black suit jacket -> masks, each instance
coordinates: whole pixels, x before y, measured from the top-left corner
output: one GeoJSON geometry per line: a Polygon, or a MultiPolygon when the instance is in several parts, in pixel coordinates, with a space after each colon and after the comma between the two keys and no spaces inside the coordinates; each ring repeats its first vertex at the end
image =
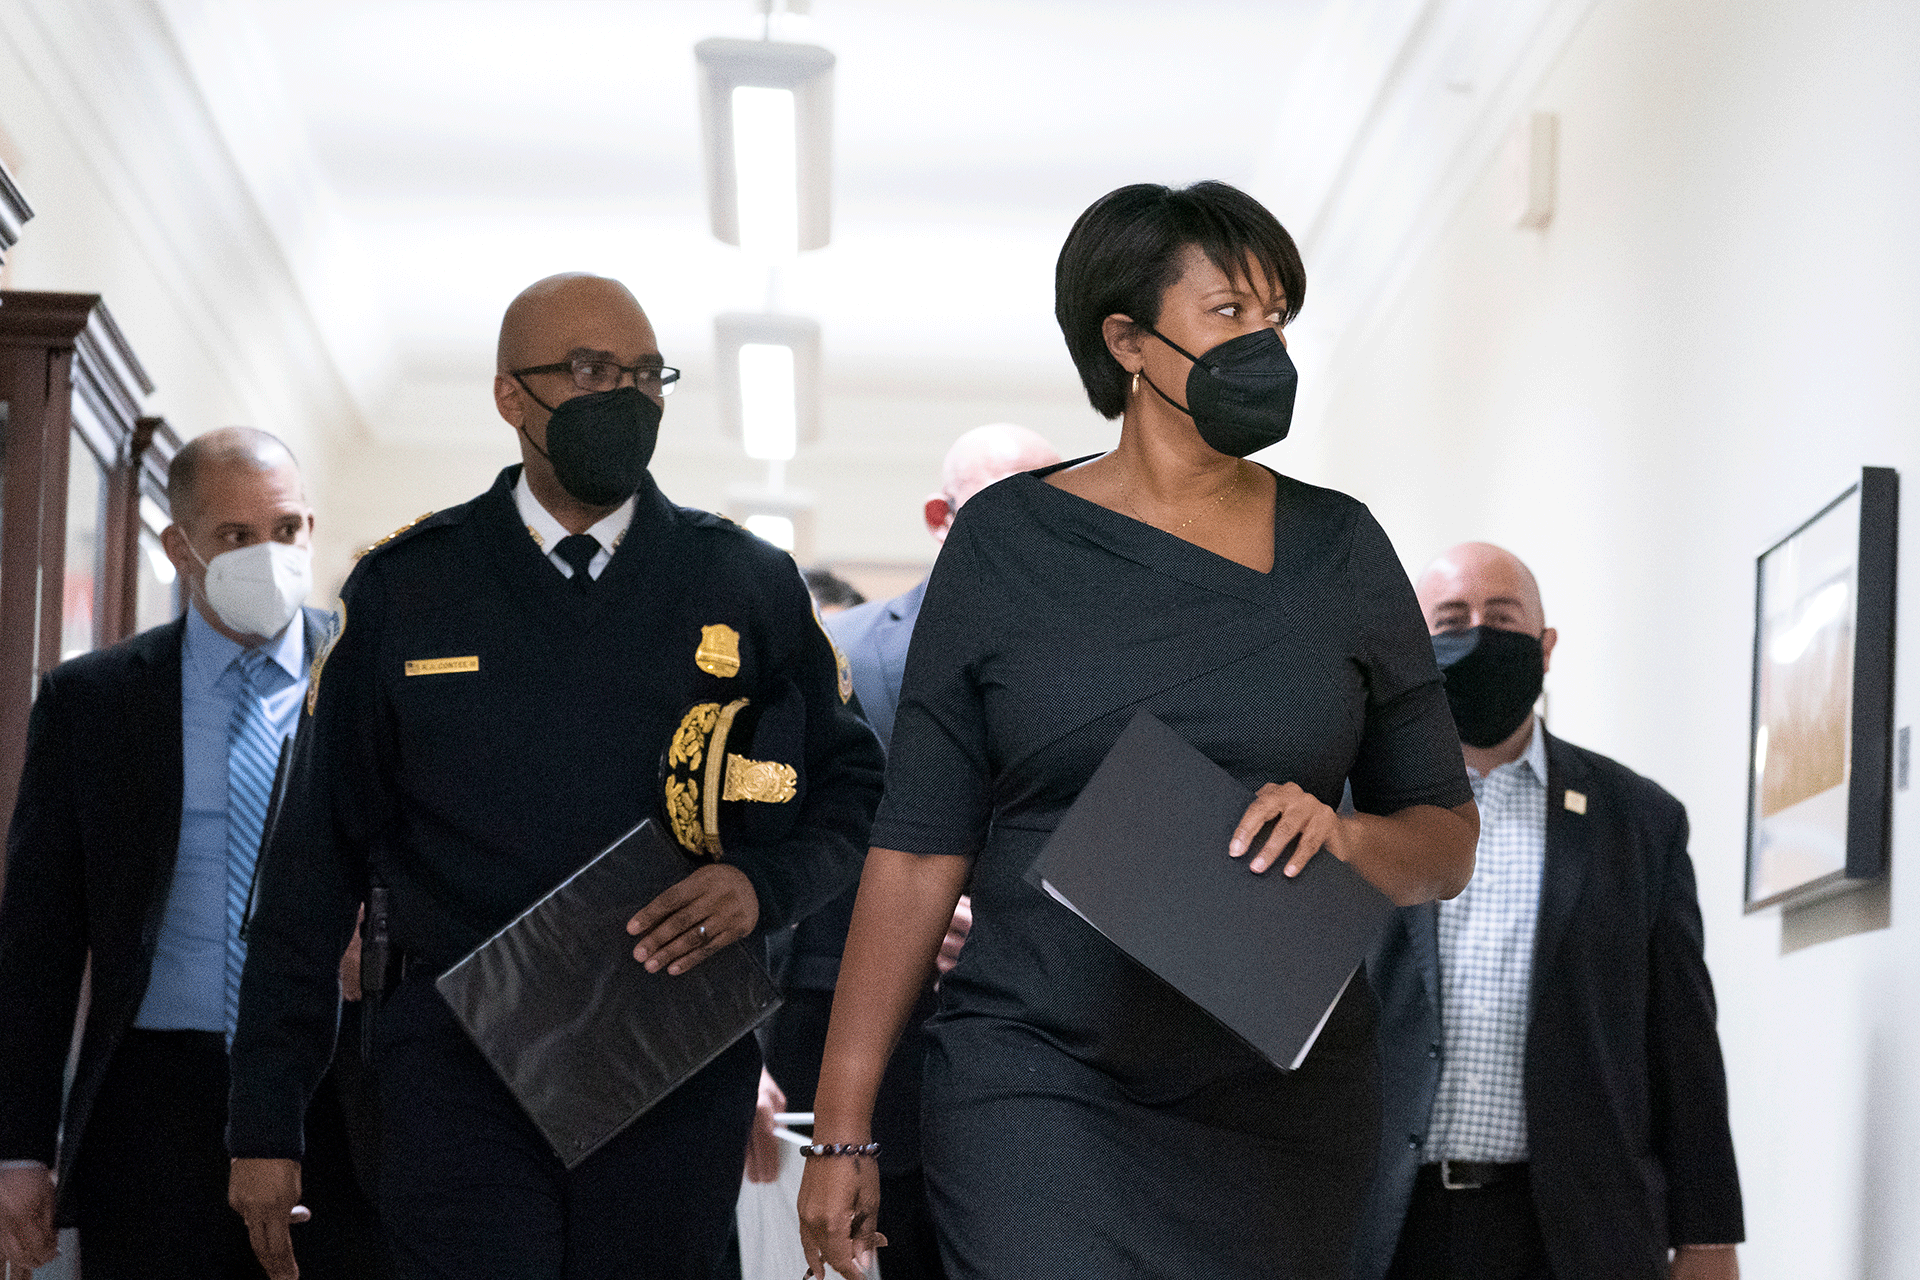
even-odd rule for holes
{"type": "MultiPolygon", "coordinates": [[[[1683,806],[1660,787],[1609,759],[1549,736],[1545,863],[1534,954],[1524,1073],[1532,1197],[1557,1280],[1665,1280],[1667,1247],[1688,1243],[1730,1243],[1744,1239],[1742,1205],[1727,1115],[1727,1097],[1683,806]]],[[[1430,904],[1400,911],[1368,964],[1382,1005],[1383,1139],[1375,1180],[1356,1246],[1355,1280],[1379,1280],[1392,1260],[1420,1163],[1441,1065],[1437,908],[1430,904]]]]}
{"type": "MultiPolygon", "coordinates": [[[[7,1040],[8,1071],[0,1088],[0,1159],[38,1159],[59,1172],[57,1217],[65,1225],[73,1221],[72,1168],[88,1118],[114,1050],[134,1021],[146,992],[178,852],[184,781],[182,730],[182,617],[111,647],[73,658],[44,676],[30,717],[27,756],[7,844],[7,877],[0,905],[0,1032],[7,1040]],[[90,999],[76,1071],[62,1120],[61,1094],[81,982],[91,955],[90,999]]],[[[327,634],[329,614],[309,608],[303,612],[308,654],[315,653],[327,634]]]]}

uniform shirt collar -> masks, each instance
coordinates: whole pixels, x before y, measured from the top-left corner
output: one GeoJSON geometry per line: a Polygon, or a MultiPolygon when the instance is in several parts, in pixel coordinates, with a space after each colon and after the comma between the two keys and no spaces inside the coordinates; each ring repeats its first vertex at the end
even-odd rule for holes
{"type": "MultiPolygon", "coordinates": [[[[552,555],[560,540],[568,536],[568,531],[532,494],[523,468],[512,493],[521,519],[543,553],[552,555]]],[[[593,536],[605,551],[610,552],[616,548],[632,519],[636,503],[635,497],[629,496],[617,509],[588,528],[585,532],[593,536]]]]}
{"type": "MultiPolygon", "coordinates": [[[[210,689],[246,649],[218,631],[204,617],[196,600],[188,605],[183,647],[183,682],[188,692],[204,692],[210,689]]],[[[304,642],[305,618],[303,612],[297,614],[277,639],[269,641],[265,647],[269,657],[297,682],[304,674],[305,647],[304,642]]]]}

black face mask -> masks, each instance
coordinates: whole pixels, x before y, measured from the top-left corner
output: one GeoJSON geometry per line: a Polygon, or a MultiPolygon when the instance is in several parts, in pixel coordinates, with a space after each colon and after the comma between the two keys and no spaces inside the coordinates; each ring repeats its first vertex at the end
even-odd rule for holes
{"type": "Polygon", "coordinates": [[[527,437],[529,443],[551,462],[557,481],[573,498],[590,507],[613,506],[637,491],[655,448],[663,407],[634,387],[619,387],[609,391],[588,393],[549,407],[528,389],[528,395],[550,412],[546,450],[527,437]]]}
{"type": "Polygon", "coordinates": [[[1187,381],[1187,405],[1177,403],[1142,373],[1149,386],[1171,405],[1192,417],[1203,441],[1216,452],[1241,458],[1284,439],[1289,430],[1297,386],[1297,372],[1277,331],[1269,327],[1234,338],[1211,349],[1197,358],[1147,325],[1142,327],[1194,363],[1187,381]]]}
{"type": "Polygon", "coordinates": [[[1503,742],[1524,724],[1542,690],[1544,674],[1544,651],[1539,637],[1485,626],[1441,633],[1431,637],[1435,657],[1444,676],[1446,695],[1462,741],[1475,748],[1491,748],[1503,742]]]}

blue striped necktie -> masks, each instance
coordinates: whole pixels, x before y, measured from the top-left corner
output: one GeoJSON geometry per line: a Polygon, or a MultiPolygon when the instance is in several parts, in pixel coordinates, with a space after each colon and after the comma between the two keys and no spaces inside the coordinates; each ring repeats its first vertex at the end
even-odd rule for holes
{"type": "Polygon", "coordinates": [[[229,728],[229,748],[227,824],[227,934],[225,1000],[225,1030],[230,1043],[237,1021],[241,975],[247,947],[241,936],[281,744],[270,722],[262,699],[267,691],[264,682],[269,657],[263,647],[246,651],[233,661],[241,676],[241,686],[229,728]]]}

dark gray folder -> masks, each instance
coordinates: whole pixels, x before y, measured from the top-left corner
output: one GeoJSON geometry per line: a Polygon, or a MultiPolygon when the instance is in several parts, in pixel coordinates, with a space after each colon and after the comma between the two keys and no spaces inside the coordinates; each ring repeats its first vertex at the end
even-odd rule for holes
{"type": "Polygon", "coordinates": [[[1157,718],[1142,710],[1136,714],[1049,839],[1034,868],[1041,887],[1283,1070],[1297,1069],[1393,909],[1389,900],[1342,861],[1323,851],[1294,879],[1283,875],[1284,860],[1258,876],[1227,853],[1229,840],[1254,794],[1157,718]]]}
{"type": "Polygon", "coordinates": [[[776,1009],[780,1001],[762,965],[742,943],[731,944],[685,975],[649,974],[631,955],[634,942],[624,927],[634,913],[692,870],[688,860],[649,819],[622,837],[436,980],[440,993],[567,1168],[571,1169],[754,1028],[776,1009]]]}

